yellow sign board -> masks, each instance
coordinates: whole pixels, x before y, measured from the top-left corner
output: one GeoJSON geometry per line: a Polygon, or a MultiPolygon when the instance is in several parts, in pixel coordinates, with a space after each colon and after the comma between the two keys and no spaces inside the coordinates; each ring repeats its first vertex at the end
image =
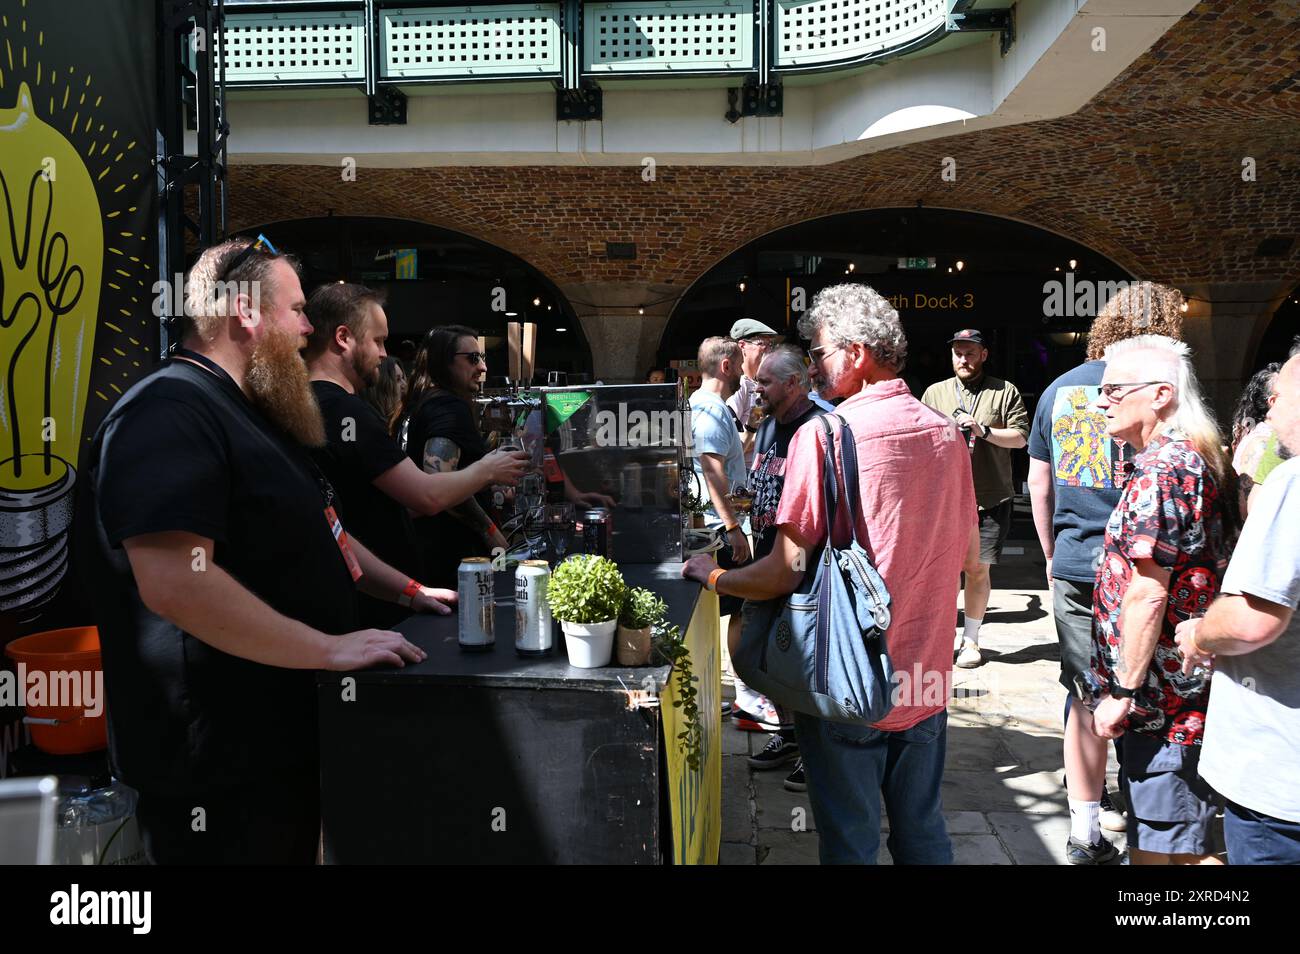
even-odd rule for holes
{"type": "Polygon", "coordinates": [[[698,770],[691,770],[676,737],[684,728],[683,710],[672,705],[678,697],[675,679],[671,676],[661,704],[672,826],[671,839],[674,864],[718,864],[721,839],[721,663],[718,597],[716,593],[702,590],[684,638],[697,682],[697,702],[702,724],[701,756],[698,770]]]}

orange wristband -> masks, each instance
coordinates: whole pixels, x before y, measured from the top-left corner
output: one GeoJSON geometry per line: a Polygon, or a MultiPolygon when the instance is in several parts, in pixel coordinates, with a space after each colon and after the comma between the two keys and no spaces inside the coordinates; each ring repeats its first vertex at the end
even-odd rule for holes
{"type": "Polygon", "coordinates": [[[409,579],[404,589],[398,598],[398,603],[403,606],[408,607],[412,605],[414,597],[418,595],[422,589],[422,584],[413,579],[409,579]]]}
{"type": "Polygon", "coordinates": [[[707,589],[711,591],[716,591],[717,580],[727,571],[725,568],[718,568],[710,572],[706,585],[707,589]]]}

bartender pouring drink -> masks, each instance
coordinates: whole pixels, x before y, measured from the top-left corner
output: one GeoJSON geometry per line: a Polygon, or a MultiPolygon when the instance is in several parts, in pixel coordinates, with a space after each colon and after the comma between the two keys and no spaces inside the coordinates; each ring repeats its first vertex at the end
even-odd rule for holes
{"type": "MultiPolygon", "coordinates": [[[[324,427],[299,350],[310,332],[296,263],[260,238],[233,240],[202,252],[188,277],[184,347],[122,396],[97,431],[79,487],[75,536],[81,578],[89,587],[101,640],[108,703],[110,756],[114,774],[141,793],[136,814],[149,859],[158,864],[313,863],[319,835],[319,748],[313,669],[343,671],[421,661],[426,653],[395,632],[356,628],[356,591],[396,603],[410,578],[385,564],[339,523],[333,489],[305,450],[325,443],[324,427]]],[[[407,594],[413,610],[447,613],[456,594],[423,588],[407,594]]]]}
{"type": "Polygon", "coordinates": [[[378,557],[406,574],[408,580],[398,605],[361,594],[358,607],[362,624],[389,628],[409,614],[410,595],[418,590],[425,573],[409,511],[424,517],[460,506],[491,485],[515,486],[529,459],[523,452],[494,452],[457,471],[426,473],[409,458],[376,412],[356,393],[377,380],[389,330],[381,293],[359,284],[329,283],[313,291],[305,310],[313,328],[305,353],[312,388],[324,418],[326,443],[312,454],[339,494],[337,505],[340,517],[353,533],[363,538],[378,557]]]}

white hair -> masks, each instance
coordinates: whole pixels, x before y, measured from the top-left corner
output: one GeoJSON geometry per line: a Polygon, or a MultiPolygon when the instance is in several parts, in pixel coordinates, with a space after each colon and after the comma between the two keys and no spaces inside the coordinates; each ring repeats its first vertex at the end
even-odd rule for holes
{"type": "Polygon", "coordinates": [[[816,295],[810,308],[798,324],[799,333],[806,339],[812,339],[819,329],[833,346],[844,347],[854,343],[863,343],[878,365],[900,373],[906,363],[907,341],[897,312],[884,297],[865,284],[847,283],[826,288],[816,295]]]}
{"type": "Polygon", "coordinates": [[[782,344],[772,349],[763,357],[760,367],[767,366],[775,377],[783,381],[793,377],[797,379],[796,386],[806,393],[810,387],[809,376],[803,353],[795,346],[782,344]]]}
{"type": "Polygon", "coordinates": [[[1223,449],[1223,438],[1217,422],[1206,406],[1192,362],[1192,351],[1186,343],[1161,335],[1142,335],[1113,343],[1105,350],[1104,359],[1108,365],[1123,357],[1141,354],[1142,360],[1134,363],[1151,370],[1142,372],[1153,380],[1166,382],[1173,386],[1172,412],[1166,420],[1186,436],[1210,467],[1221,486],[1226,475],[1227,462],[1223,449]]]}

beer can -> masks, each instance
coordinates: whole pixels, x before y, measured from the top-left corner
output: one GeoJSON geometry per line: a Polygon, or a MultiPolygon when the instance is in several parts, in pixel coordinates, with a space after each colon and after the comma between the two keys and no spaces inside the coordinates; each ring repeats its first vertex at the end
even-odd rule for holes
{"type": "Polygon", "coordinates": [[[612,558],[612,528],[609,509],[602,507],[588,509],[582,513],[582,528],[585,553],[612,558]]]}
{"type": "Polygon", "coordinates": [[[458,641],[461,649],[468,651],[485,651],[494,648],[494,581],[493,570],[490,560],[486,558],[465,558],[458,567],[458,641]]]}
{"type": "Polygon", "coordinates": [[[550,653],[553,643],[552,617],[546,592],[550,576],[549,566],[545,560],[525,560],[518,566],[515,577],[515,613],[516,617],[515,644],[517,653],[522,656],[542,655],[550,653]]]}

